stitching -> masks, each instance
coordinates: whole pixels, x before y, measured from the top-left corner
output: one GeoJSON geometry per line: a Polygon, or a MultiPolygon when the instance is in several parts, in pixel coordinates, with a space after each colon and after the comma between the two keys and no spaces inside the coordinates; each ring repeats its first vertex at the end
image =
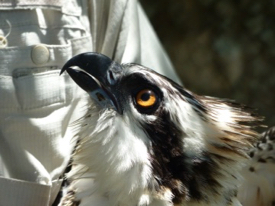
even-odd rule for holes
{"type": "MultiPolygon", "coordinates": [[[[23,50],[23,51],[27,50],[31,51],[33,47],[33,46],[22,47],[18,47],[14,46],[15,47],[8,47],[1,49],[0,50],[0,55],[1,53],[5,54],[8,51],[17,51],[19,52],[23,50]]],[[[57,50],[57,51],[61,50],[65,50],[70,48],[71,46],[71,44],[57,45],[50,45],[44,44],[48,49],[53,50],[57,50]]]]}
{"type": "Polygon", "coordinates": [[[7,79],[11,80],[12,78],[12,76],[8,76],[0,75],[0,79],[7,79]]]}
{"type": "MultiPolygon", "coordinates": [[[[62,25],[63,24],[55,25],[48,25],[50,26],[44,25],[39,25],[38,23],[30,21],[26,21],[28,22],[18,22],[12,23],[12,27],[17,27],[32,26],[36,26],[40,28],[41,29],[58,29],[63,28],[74,29],[78,29],[84,31],[86,31],[84,27],[82,25],[78,27],[71,25],[66,25],[68,24],[62,25]]],[[[7,24],[1,23],[0,22],[0,26],[3,28],[8,28],[7,24]]]]}
{"type": "Polygon", "coordinates": [[[35,74],[31,73],[31,74],[24,76],[16,77],[14,78],[20,81],[21,80],[31,79],[35,77],[43,78],[44,77],[51,76],[55,74],[57,74],[55,75],[59,74],[59,70],[58,72],[56,71],[52,72],[48,72],[39,74],[35,74]]]}

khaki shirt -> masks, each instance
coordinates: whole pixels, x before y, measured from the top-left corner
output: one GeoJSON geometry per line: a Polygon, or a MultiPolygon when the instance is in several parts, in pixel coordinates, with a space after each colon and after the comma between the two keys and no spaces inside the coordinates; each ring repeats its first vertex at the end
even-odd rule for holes
{"type": "Polygon", "coordinates": [[[83,116],[84,92],[66,75],[59,76],[60,70],[65,62],[74,55],[84,52],[93,51],[100,52],[120,62],[128,63],[133,62],[142,64],[155,70],[179,82],[177,77],[169,61],[137,0],[0,0],[0,7],[0,206],[33,206],[37,205],[42,206],[51,205],[55,199],[62,181],[60,177],[64,172],[75,144],[74,136],[78,130],[68,125],[83,116]]]}

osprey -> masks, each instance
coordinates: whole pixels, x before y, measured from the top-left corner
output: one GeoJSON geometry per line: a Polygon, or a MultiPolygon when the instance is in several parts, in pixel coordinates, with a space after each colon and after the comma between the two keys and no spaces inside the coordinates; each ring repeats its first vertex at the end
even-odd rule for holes
{"type": "Polygon", "coordinates": [[[255,205],[271,206],[272,199],[263,199],[263,197],[274,198],[274,185],[267,189],[273,189],[267,194],[261,190],[266,188],[258,186],[259,182],[250,182],[252,176],[244,179],[241,175],[242,167],[245,172],[256,173],[259,168],[259,164],[264,161],[274,164],[267,167],[274,169],[269,176],[261,179],[275,182],[272,174],[275,170],[274,163],[274,129],[265,135],[261,143],[256,144],[260,135],[252,129],[262,121],[247,107],[232,102],[211,97],[197,95],[183,88],[171,80],[143,66],[136,64],[118,64],[102,54],[94,53],[84,53],[70,59],[64,66],[61,72],[66,71],[77,84],[89,94],[90,100],[86,114],[78,123],[81,128],[77,138],[77,145],[72,158],[72,170],[66,175],[70,183],[60,205],[65,206],[220,206],[234,206],[241,205],[240,200],[250,206],[255,205]],[[255,151],[251,151],[250,157],[257,156],[257,161],[248,165],[249,159],[249,151],[255,147],[258,150],[270,152],[268,156],[255,155],[255,151]],[[251,194],[255,196],[251,203],[251,194]],[[241,185],[245,180],[252,184],[245,183],[241,185]],[[238,194],[240,187],[242,192],[238,194]]]}

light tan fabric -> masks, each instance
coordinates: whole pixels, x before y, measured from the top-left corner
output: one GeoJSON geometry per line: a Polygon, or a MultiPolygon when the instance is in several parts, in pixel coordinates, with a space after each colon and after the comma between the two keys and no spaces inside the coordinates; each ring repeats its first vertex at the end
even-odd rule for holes
{"type": "Polygon", "coordinates": [[[0,137],[0,205],[25,206],[30,206],[34,205],[45,206],[52,204],[60,187],[61,180],[59,179],[67,165],[75,142],[73,136],[78,131],[68,125],[82,116],[84,112],[82,108],[85,103],[81,98],[85,94],[72,81],[67,75],[59,76],[59,72],[63,64],[71,57],[82,52],[95,51],[105,54],[119,62],[133,62],[142,64],[162,73],[175,80],[179,81],[170,63],[141,8],[136,0],[36,0],[18,0],[14,1],[2,0],[0,4],[0,137]]]}

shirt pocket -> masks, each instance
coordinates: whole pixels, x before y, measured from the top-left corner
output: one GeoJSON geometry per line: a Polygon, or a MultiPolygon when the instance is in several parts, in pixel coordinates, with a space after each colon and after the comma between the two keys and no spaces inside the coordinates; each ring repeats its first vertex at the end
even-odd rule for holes
{"type": "Polygon", "coordinates": [[[25,0],[21,0],[11,3],[8,1],[0,1],[0,10],[1,14],[0,23],[0,35],[5,36],[8,43],[6,47],[0,49],[0,109],[2,113],[5,109],[17,110],[32,110],[42,108],[53,108],[46,111],[50,112],[71,102],[73,98],[78,96],[77,87],[66,73],[59,75],[60,70],[66,61],[75,55],[93,50],[92,39],[90,33],[90,26],[87,14],[87,10],[86,1],[72,0],[59,0],[53,1],[43,0],[39,1],[25,0]],[[38,45],[43,45],[44,50],[35,49],[38,45]],[[46,51],[46,56],[42,51],[46,51]],[[10,25],[12,28],[9,33],[10,25]]]}
{"type": "Polygon", "coordinates": [[[9,108],[13,110],[27,110],[51,107],[61,107],[71,102],[73,98],[78,98],[80,94],[79,89],[66,72],[59,76],[59,74],[62,67],[68,59],[77,54],[89,51],[92,45],[90,36],[79,38],[71,39],[68,44],[60,45],[48,45],[44,44],[42,47],[48,51],[48,56],[46,62],[42,59],[43,64],[37,65],[40,60],[36,58],[35,46],[21,47],[8,47],[0,50],[0,77],[0,110],[4,110],[9,108]]]}
{"type": "Polygon", "coordinates": [[[13,72],[13,83],[15,88],[15,92],[18,104],[21,109],[26,110],[34,109],[52,106],[59,106],[63,105],[72,98],[72,89],[70,85],[67,81],[66,76],[59,76],[60,69],[56,67],[41,67],[43,68],[21,69],[15,69],[13,72]]]}
{"type": "Polygon", "coordinates": [[[88,18],[86,1],[68,0],[59,0],[53,1],[43,0],[39,1],[27,0],[21,0],[8,2],[0,0],[0,11],[1,15],[0,22],[0,36],[5,37],[7,42],[7,46],[11,47],[16,46],[29,46],[41,43],[49,45],[58,45],[67,44],[71,39],[84,37],[90,35],[90,23],[88,18]]]}
{"type": "Polygon", "coordinates": [[[67,75],[59,76],[60,69],[56,67],[41,67],[43,68],[15,69],[13,72],[12,76],[6,76],[0,75],[0,110],[4,109],[29,110],[41,108],[54,107],[59,107],[71,101],[73,94],[73,88],[70,80],[67,75]]]}

